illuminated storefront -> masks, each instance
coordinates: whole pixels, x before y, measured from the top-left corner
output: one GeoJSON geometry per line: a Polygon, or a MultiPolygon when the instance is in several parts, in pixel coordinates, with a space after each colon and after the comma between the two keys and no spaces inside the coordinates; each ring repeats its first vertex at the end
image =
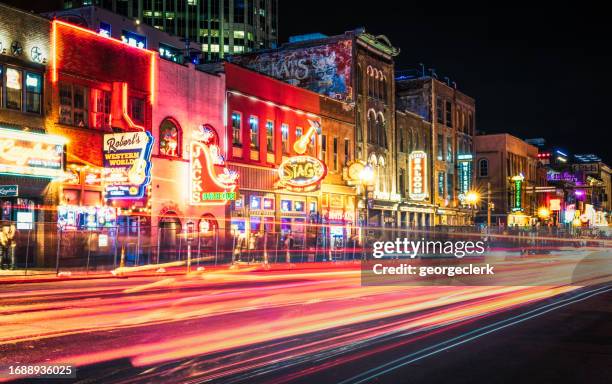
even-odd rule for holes
{"type": "Polygon", "coordinates": [[[353,150],[354,123],[347,123],[344,116],[336,116],[332,119],[323,114],[321,106],[324,102],[333,104],[328,108],[334,111],[341,110],[337,101],[321,100],[317,94],[278,81],[232,64],[223,63],[227,81],[226,102],[227,117],[228,168],[240,174],[240,192],[230,204],[231,231],[235,238],[234,245],[249,242],[275,248],[282,247],[288,236],[292,236],[295,252],[304,257],[312,257],[314,250],[337,248],[344,246],[355,224],[356,201],[354,188],[347,186],[343,176],[343,168],[351,158],[353,150]]]}
{"type": "Polygon", "coordinates": [[[58,136],[10,129],[0,128],[0,199],[2,207],[2,220],[14,221],[19,223],[19,229],[34,229],[34,223],[38,220],[35,208],[43,203],[45,190],[51,181],[64,178],[64,152],[67,139],[58,136]]]}

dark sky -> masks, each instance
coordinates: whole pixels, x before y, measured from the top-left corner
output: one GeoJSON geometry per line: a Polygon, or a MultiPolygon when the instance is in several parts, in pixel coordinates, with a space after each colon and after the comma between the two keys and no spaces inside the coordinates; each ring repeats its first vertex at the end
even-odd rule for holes
{"type": "MultiPolygon", "coordinates": [[[[310,0],[302,1],[280,0],[280,41],[286,41],[289,35],[317,32],[333,35],[362,26],[372,34],[385,34],[401,51],[396,68],[415,68],[422,62],[429,68],[435,68],[440,78],[447,76],[457,83],[460,90],[477,99],[477,129],[490,133],[507,132],[522,138],[544,137],[549,144],[558,146],[573,153],[597,153],[610,163],[612,107],[608,94],[612,89],[612,51],[610,47],[611,36],[607,10],[586,2],[538,1],[489,2],[495,5],[470,4],[465,2],[390,0],[363,1],[339,0],[310,0]]],[[[8,2],[26,7],[47,7],[58,0],[9,0],[8,2]]]]}
{"type": "Polygon", "coordinates": [[[337,34],[363,25],[370,33],[386,35],[402,51],[396,61],[396,68],[417,68],[421,62],[428,68],[435,68],[440,78],[447,76],[457,83],[460,90],[475,98],[477,106],[477,129],[489,133],[508,132],[521,138],[540,137],[573,153],[595,152],[610,163],[612,135],[611,122],[606,118],[608,110],[612,114],[612,104],[608,95],[612,89],[612,52],[610,48],[610,25],[607,12],[583,2],[505,2],[509,5],[473,6],[462,2],[385,0],[362,2],[331,0],[313,0],[301,2],[281,0],[280,29],[282,42],[290,35],[317,31],[327,34],[337,34]]]}

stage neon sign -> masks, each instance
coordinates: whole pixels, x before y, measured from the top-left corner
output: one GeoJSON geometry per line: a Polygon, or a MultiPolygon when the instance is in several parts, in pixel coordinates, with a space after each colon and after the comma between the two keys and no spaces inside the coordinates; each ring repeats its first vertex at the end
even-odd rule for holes
{"type": "Polygon", "coordinates": [[[316,158],[308,155],[304,155],[313,136],[321,133],[321,127],[319,122],[314,120],[309,119],[310,127],[306,134],[297,139],[293,147],[298,156],[291,157],[282,162],[278,170],[279,174],[280,184],[288,189],[297,191],[312,190],[316,188],[321,180],[327,175],[327,167],[323,162],[316,158]]]}
{"type": "Polygon", "coordinates": [[[210,132],[206,132],[209,128],[203,127],[203,134],[199,135],[202,140],[193,140],[190,144],[190,162],[189,173],[190,177],[189,190],[189,200],[191,205],[225,205],[229,201],[237,200],[237,185],[238,173],[230,170],[224,166],[224,160],[220,153],[219,147],[214,142],[216,136],[210,132]]]}
{"type": "Polygon", "coordinates": [[[409,156],[409,196],[411,200],[418,201],[424,201],[427,197],[427,154],[422,151],[413,151],[409,156]]]}
{"type": "Polygon", "coordinates": [[[67,142],[65,138],[57,136],[44,134],[40,134],[9,129],[0,128],[0,174],[6,174],[50,178],[58,178],[63,176],[64,160],[64,147],[67,142]]]}
{"type": "Polygon", "coordinates": [[[311,156],[301,156],[292,157],[284,161],[279,168],[279,175],[281,183],[287,186],[300,189],[315,185],[323,179],[327,173],[327,168],[323,162],[311,156]]]}

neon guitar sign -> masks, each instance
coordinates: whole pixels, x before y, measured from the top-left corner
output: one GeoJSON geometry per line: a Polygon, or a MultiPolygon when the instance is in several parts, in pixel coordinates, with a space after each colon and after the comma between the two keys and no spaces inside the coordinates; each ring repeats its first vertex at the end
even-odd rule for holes
{"type": "Polygon", "coordinates": [[[298,156],[291,157],[282,162],[278,169],[279,175],[279,183],[287,189],[297,191],[309,191],[318,188],[320,181],[327,175],[327,168],[324,162],[314,157],[305,154],[312,137],[316,134],[321,134],[321,127],[319,122],[309,119],[310,127],[307,132],[296,140],[293,147],[298,156]]]}

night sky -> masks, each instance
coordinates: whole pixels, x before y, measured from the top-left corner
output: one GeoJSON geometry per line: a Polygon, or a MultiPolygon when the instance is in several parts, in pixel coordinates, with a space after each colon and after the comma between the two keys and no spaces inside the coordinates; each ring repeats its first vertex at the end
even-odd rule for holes
{"type": "MultiPolygon", "coordinates": [[[[584,2],[514,1],[505,6],[495,2],[495,7],[472,5],[463,2],[425,1],[381,0],[366,2],[331,0],[316,0],[300,1],[280,0],[280,42],[287,41],[289,35],[317,32],[333,35],[362,26],[371,34],[385,34],[402,51],[396,62],[397,69],[418,68],[419,63],[434,69],[441,80],[446,76],[457,83],[459,89],[475,98],[477,106],[477,130],[489,133],[508,132],[521,138],[544,137],[550,145],[558,146],[572,153],[595,153],[611,163],[609,131],[612,119],[607,118],[612,109],[608,94],[612,85],[612,55],[607,11],[584,2]]],[[[44,8],[54,1],[28,1],[30,8],[40,2],[44,8]]],[[[15,0],[8,2],[23,6],[24,1],[15,0]]]]}
{"type": "Polygon", "coordinates": [[[304,2],[282,1],[280,23],[281,41],[285,41],[289,35],[317,31],[327,34],[337,34],[363,25],[369,33],[386,35],[394,45],[402,49],[395,68],[417,68],[420,62],[428,68],[435,68],[440,79],[446,76],[457,83],[459,89],[476,99],[477,130],[489,133],[507,132],[521,138],[540,137],[573,153],[596,153],[610,163],[611,123],[606,117],[608,111],[612,112],[609,94],[612,84],[609,22],[607,13],[581,2],[566,3],[562,1],[546,4],[535,1],[521,4],[515,1],[505,8],[497,4],[496,8],[471,6],[463,2],[445,3],[441,1],[378,1],[364,2],[311,0],[304,2]]]}

